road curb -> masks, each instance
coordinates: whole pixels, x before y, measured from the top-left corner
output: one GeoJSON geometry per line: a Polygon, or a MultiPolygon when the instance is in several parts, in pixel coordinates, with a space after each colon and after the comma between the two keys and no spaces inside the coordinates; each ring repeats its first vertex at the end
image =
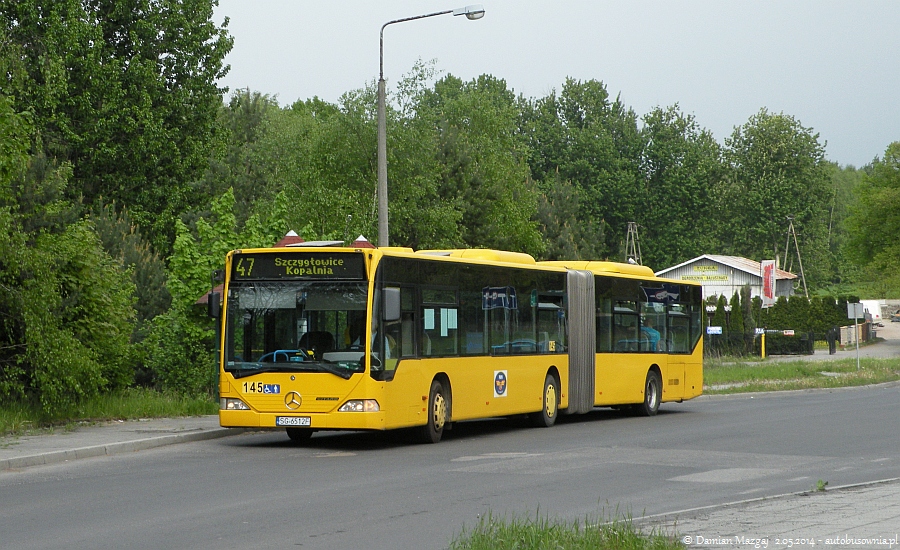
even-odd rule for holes
{"type": "Polygon", "coordinates": [[[212,430],[198,429],[193,431],[174,434],[169,434],[127,441],[103,444],[72,449],[53,451],[24,456],[5,459],[0,459],[0,471],[59,463],[73,460],[133,452],[169,445],[220,438],[243,433],[247,430],[240,428],[217,428],[212,430]]]}

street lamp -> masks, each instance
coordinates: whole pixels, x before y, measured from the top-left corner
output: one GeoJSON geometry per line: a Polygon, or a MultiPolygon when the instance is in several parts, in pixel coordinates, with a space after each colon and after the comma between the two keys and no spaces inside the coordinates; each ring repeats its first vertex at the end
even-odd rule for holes
{"type": "Polygon", "coordinates": [[[389,21],[382,26],[380,34],[380,46],[379,77],[377,93],[377,187],[378,209],[378,247],[389,246],[388,217],[387,180],[385,101],[385,83],[383,75],[383,35],[385,27],[392,24],[448,14],[456,16],[463,15],[470,20],[477,20],[484,16],[485,11],[481,5],[471,5],[466,7],[432,13],[389,21]]]}

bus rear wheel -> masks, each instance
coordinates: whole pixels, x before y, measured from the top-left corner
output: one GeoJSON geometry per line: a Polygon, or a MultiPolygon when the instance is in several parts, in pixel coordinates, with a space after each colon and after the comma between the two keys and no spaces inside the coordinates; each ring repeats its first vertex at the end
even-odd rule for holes
{"type": "Polygon", "coordinates": [[[445,426],[449,417],[449,401],[446,395],[443,384],[437,380],[433,380],[429,394],[426,424],[419,429],[418,439],[424,443],[437,443],[441,440],[445,426]]]}
{"type": "Polygon", "coordinates": [[[649,370],[647,376],[644,389],[644,403],[635,406],[635,409],[638,414],[644,416],[655,416],[658,411],[661,399],[662,386],[659,374],[654,370],[649,370]]]}
{"type": "Polygon", "coordinates": [[[559,395],[558,383],[554,375],[547,373],[545,380],[542,395],[542,401],[543,405],[541,411],[530,414],[530,418],[533,424],[537,427],[550,427],[554,425],[558,415],[559,395]]]}

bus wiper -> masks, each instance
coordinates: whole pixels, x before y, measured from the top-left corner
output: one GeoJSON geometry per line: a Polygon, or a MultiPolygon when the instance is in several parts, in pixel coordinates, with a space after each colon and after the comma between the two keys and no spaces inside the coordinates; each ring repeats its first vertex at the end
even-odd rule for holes
{"type": "Polygon", "coordinates": [[[351,378],[353,373],[345,369],[339,368],[335,365],[323,362],[312,362],[308,361],[301,363],[276,363],[261,365],[257,368],[248,368],[237,369],[230,371],[236,379],[263,373],[280,372],[307,372],[324,371],[340,377],[346,380],[351,378]]]}
{"type": "Polygon", "coordinates": [[[293,372],[314,371],[315,369],[312,363],[307,362],[302,366],[296,363],[276,363],[260,364],[255,368],[241,368],[229,371],[236,378],[241,378],[261,373],[282,372],[293,372]]]}

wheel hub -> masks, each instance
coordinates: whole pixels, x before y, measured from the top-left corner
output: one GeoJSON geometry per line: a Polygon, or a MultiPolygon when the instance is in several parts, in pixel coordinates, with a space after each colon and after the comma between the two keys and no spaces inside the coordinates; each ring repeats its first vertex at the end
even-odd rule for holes
{"type": "Polygon", "coordinates": [[[557,405],[557,398],[555,388],[553,385],[547,385],[547,392],[545,397],[546,411],[548,417],[553,417],[555,413],[557,405]]]}
{"type": "Polygon", "coordinates": [[[446,402],[442,394],[439,393],[435,395],[433,410],[433,424],[436,430],[441,430],[445,424],[446,418],[446,411],[447,409],[446,402]]]}

